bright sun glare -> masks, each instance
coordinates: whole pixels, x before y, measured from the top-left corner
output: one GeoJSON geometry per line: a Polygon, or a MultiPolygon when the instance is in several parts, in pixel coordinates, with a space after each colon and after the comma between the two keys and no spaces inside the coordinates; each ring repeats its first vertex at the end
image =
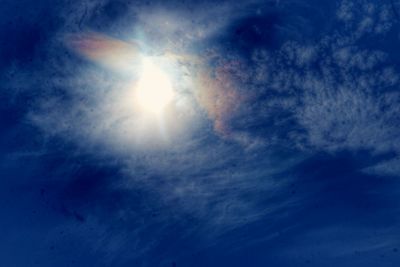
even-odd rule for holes
{"type": "Polygon", "coordinates": [[[152,113],[157,115],[161,114],[167,105],[172,101],[174,94],[170,78],[168,76],[161,68],[157,66],[148,58],[144,58],[142,72],[136,87],[136,96],[139,106],[144,110],[152,113]]]}

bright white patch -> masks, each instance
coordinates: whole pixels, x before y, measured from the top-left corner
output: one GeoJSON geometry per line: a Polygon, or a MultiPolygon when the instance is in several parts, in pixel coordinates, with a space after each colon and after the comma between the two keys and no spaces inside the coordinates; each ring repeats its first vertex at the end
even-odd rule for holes
{"type": "Polygon", "coordinates": [[[174,96],[174,91],[170,79],[167,74],[161,68],[156,65],[148,58],[144,58],[142,72],[136,88],[136,94],[137,102],[141,109],[145,111],[150,112],[157,115],[161,114],[165,108],[172,100],[174,96]]]}

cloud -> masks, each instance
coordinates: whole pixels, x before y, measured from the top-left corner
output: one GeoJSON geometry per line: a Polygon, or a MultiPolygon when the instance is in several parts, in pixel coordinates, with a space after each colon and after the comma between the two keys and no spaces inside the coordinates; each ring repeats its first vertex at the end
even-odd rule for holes
{"type": "MultiPolygon", "coordinates": [[[[120,16],[112,16],[109,1],[86,1],[69,7],[67,12],[62,14],[65,23],[46,45],[46,65],[39,59],[23,67],[18,61],[8,70],[10,79],[4,83],[16,98],[25,93],[40,90],[27,112],[26,121],[37,128],[47,140],[59,140],[74,147],[74,151],[65,151],[71,158],[88,157],[93,164],[87,168],[112,170],[104,173],[91,172],[66,162],[51,172],[58,177],[54,199],[60,202],[55,209],[71,220],[58,228],[68,229],[77,240],[83,235],[96,255],[103,255],[110,262],[123,262],[157,249],[166,239],[165,234],[175,227],[184,234],[175,243],[182,244],[193,235],[201,235],[211,239],[267,219],[279,224],[305,204],[320,187],[306,184],[311,192],[296,195],[292,185],[298,178],[298,166],[311,156],[322,152],[334,155],[346,151],[366,150],[373,155],[395,153],[392,159],[354,167],[366,173],[377,175],[398,175],[399,135],[399,101],[397,69],[388,63],[393,55],[384,48],[376,49],[373,41],[391,34],[392,18],[389,5],[378,5],[370,1],[343,1],[337,13],[337,18],[345,27],[328,31],[324,27],[316,40],[307,41],[299,37],[299,17],[284,12],[293,1],[270,7],[279,19],[269,21],[268,29],[263,28],[264,20],[253,19],[269,7],[249,1],[244,7],[239,4],[222,4],[210,10],[211,3],[207,3],[190,12],[186,12],[190,5],[180,5],[175,9],[141,5],[124,8],[113,7],[120,16]],[[135,110],[131,101],[136,75],[120,75],[117,70],[129,68],[126,57],[135,61],[137,51],[160,58],[159,65],[169,64],[176,87],[182,95],[161,126],[135,110]],[[252,46],[251,38],[257,38],[259,33],[268,44],[252,46]],[[244,26],[250,26],[255,23],[250,35],[235,31],[244,26]],[[119,260],[102,252],[124,252],[119,260]],[[109,68],[110,56],[117,64],[109,68]],[[131,255],[130,248],[136,248],[136,255],[131,255]],[[226,45],[222,40],[234,41],[226,45]],[[68,212],[61,210],[62,203],[68,212]],[[123,230],[116,232],[113,226],[123,230]]],[[[260,239],[274,240],[279,236],[269,224],[260,239]]],[[[318,177],[305,173],[317,186],[333,170],[328,169],[318,177]]],[[[254,235],[236,238],[251,244],[254,235]]],[[[312,18],[304,18],[303,25],[314,25],[312,18]]],[[[47,155],[40,151],[26,155],[47,155]]],[[[14,157],[23,157],[25,153],[15,153],[14,157]]],[[[294,1],[300,6],[308,6],[300,1],[294,1]]],[[[201,244],[191,250],[201,250],[201,244]]]]}
{"type": "Polygon", "coordinates": [[[397,155],[397,157],[391,159],[377,164],[369,167],[363,170],[367,173],[375,175],[392,176],[399,176],[400,170],[399,165],[400,167],[400,159],[397,155]]]}
{"type": "MultiPolygon", "coordinates": [[[[55,61],[41,76],[55,67],[59,76],[52,76],[50,88],[62,88],[63,93],[58,95],[51,92],[29,116],[31,122],[40,127],[44,133],[65,138],[99,157],[117,157],[126,177],[119,182],[121,187],[134,188],[144,187],[151,191],[155,191],[168,203],[198,218],[205,218],[214,224],[235,226],[255,220],[274,208],[260,209],[258,205],[259,199],[253,200],[246,199],[245,195],[280,190],[270,182],[281,173],[291,167],[291,163],[283,164],[276,169],[266,163],[272,155],[265,155],[266,161],[257,159],[261,150],[267,148],[273,150],[276,146],[293,148],[309,152],[370,149],[374,154],[398,149],[397,109],[398,94],[390,90],[377,94],[375,88],[392,88],[398,84],[398,75],[392,67],[376,68],[385,64],[388,54],[375,49],[359,48],[362,33],[371,31],[372,25],[361,27],[359,15],[351,13],[358,9],[345,1],[338,17],[346,24],[346,32],[331,32],[317,43],[303,44],[299,41],[286,41],[279,50],[273,52],[257,48],[253,50],[251,61],[246,61],[239,52],[225,52],[211,45],[210,54],[202,59],[203,69],[208,60],[214,60],[216,66],[208,68],[208,72],[199,75],[199,87],[193,93],[200,106],[179,110],[181,129],[174,119],[167,122],[172,130],[168,134],[170,140],[161,139],[154,127],[143,125],[145,119],[131,111],[130,94],[131,82],[100,68],[86,64],[78,68],[75,57],[64,58],[59,62],[55,61]],[[253,153],[258,156],[251,160],[261,164],[254,167],[258,175],[245,167],[253,153]],[[208,126],[208,119],[211,119],[217,137],[208,126]],[[240,153],[234,152],[237,144],[241,145],[240,153]],[[237,167],[232,167],[238,159],[243,162],[237,167]],[[203,108],[206,112],[207,118],[199,112],[203,108]],[[223,138],[234,143],[224,144],[223,138]],[[357,35],[350,34],[355,28],[357,35]],[[229,167],[230,173],[223,171],[229,167]]],[[[139,25],[152,33],[169,36],[182,31],[189,34],[180,37],[187,48],[194,40],[205,40],[205,36],[193,34],[191,23],[185,18],[180,18],[184,22],[175,21],[173,16],[165,10],[156,10],[148,16],[139,17],[139,25]],[[163,20],[150,23],[155,15],[158,19],[167,18],[168,25],[162,26],[163,20]]],[[[374,6],[369,13],[375,25],[385,27],[386,20],[379,17],[389,8],[374,6]]],[[[90,35],[86,40],[101,40],[101,44],[120,44],[125,46],[129,43],[99,35],[90,35]]],[[[207,14],[201,9],[193,18],[203,21],[207,14]]],[[[166,49],[182,49],[182,45],[166,42],[166,49]]],[[[239,18],[233,15],[220,23],[221,27],[239,18]]],[[[97,59],[96,50],[90,50],[89,58],[97,59]]],[[[59,41],[55,41],[54,46],[63,46],[59,41]]],[[[203,22],[195,22],[207,28],[203,22]]],[[[83,45],[78,39],[78,48],[83,45]]]]}
{"type": "MultiPolygon", "coordinates": [[[[338,12],[338,18],[345,26],[345,31],[332,31],[313,44],[304,44],[299,41],[288,41],[276,52],[259,49],[254,50],[252,60],[245,69],[236,67],[235,71],[249,76],[239,78],[235,84],[245,84],[245,99],[241,105],[247,108],[239,111],[240,115],[232,115],[230,127],[237,130],[252,128],[251,135],[256,137],[257,133],[252,126],[262,121],[266,126],[260,135],[267,139],[269,144],[286,142],[290,146],[311,151],[339,152],[345,150],[359,151],[367,150],[373,153],[399,152],[398,105],[399,95],[397,91],[399,78],[396,68],[387,63],[391,55],[387,52],[370,47],[366,48],[364,38],[369,38],[371,43],[382,35],[389,34],[393,19],[389,5],[378,6],[368,1],[349,2],[343,1],[338,12]]],[[[236,61],[244,61],[238,55],[236,61]]]]}

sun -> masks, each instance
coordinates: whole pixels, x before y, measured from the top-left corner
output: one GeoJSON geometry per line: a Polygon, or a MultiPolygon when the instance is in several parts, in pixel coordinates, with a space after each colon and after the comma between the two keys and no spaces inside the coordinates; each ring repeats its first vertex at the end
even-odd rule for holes
{"type": "Polygon", "coordinates": [[[174,97],[174,91],[172,85],[171,80],[167,73],[159,67],[149,58],[144,58],[143,61],[142,71],[140,75],[139,80],[136,87],[136,99],[139,106],[142,110],[156,115],[160,115],[170,103],[174,97]]]}

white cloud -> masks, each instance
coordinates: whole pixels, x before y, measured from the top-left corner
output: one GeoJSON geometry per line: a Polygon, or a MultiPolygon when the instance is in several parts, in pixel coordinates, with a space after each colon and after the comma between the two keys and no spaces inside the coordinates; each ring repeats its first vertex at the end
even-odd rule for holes
{"type": "Polygon", "coordinates": [[[377,164],[367,168],[363,170],[364,172],[375,175],[394,176],[399,176],[400,172],[400,156],[399,158],[398,156],[394,158],[377,164]]]}
{"type": "MultiPolygon", "coordinates": [[[[252,64],[245,65],[233,64],[227,76],[239,85],[239,89],[246,97],[232,120],[235,125],[229,139],[222,138],[213,132],[200,108],[185,109],[178,113],[185,125],[181,128],[171,127],[176,137],[165,144],[155,142],[153,128],[141,129],[139,119],[130,111],[129,92],[126,81],[99,68],[88,65],[78,69],[74,59],[54,57],[53,62],[44,69],[36,72],[34,81],[20,73],[10,87],[26,86],[27,90],[46,82],[47,86],[46,93],[29,115],[29,119],[47,135],[61,137],[76,144],[83,150],[98,158],[118,160],[126,178],[114,186],[126,188],[143,188],[158,195],[164,201],[184,214],[190,214],[226,229],[244,224],[273,212],[282,207],[275,203],[263,208],[259,207],[258,200],[271,198],[285,186],[285,182],[275,183],[277,176],[302,159],[295,157],[275,163],[273,145],[307,150],[307,152],[369,149],[376,153],[394,150],[400,154],[399,104],[399,93],[386,89],[398,86],[398,75],[392,67],[379,68],[390,55],[382,51],[358,47],[364,34],[383,34],[389,29],[388,6],[366,5],[367,1],[359,1],[365,10],[361,13],[359,6],[352,1],[345,1],[337,14],[346,26],[346,30],[329,33],[318,42],[305,44],[288,40],[277,53],[261,49],[254,51],[252,64]],[[149,146],[142,145],[152,143],[153,149],[148,150],[149,146]],[[256,194],[262,196],[258,198],[247,197],[256,194]]],[[[181,17],[179,11],[170,13],[164,10],[157,10],[147,16],[143,13],[139,18],[145,28],[161,38],[167,38],[166,49],[177,48],[178,50],[217,33],[243,13],[235,9],[230,16],[221,16],[230,10],[222,6],[210,12],[206,8],[193,15],[181,17]],[[215,21],[214,17],[221,18],[211,25],[206,21],[215,21]],[[171,35],[180,35],[175,39],[168,39],[171,35]]],[[[398,172],[396,160],[373,167],[377,173],[398,172]]],[[[61,44],[56,40],[48,53],[56,55],[61,44]]],[[[76,25],[85,12],[80,9],[80,13],[68,23],[76,25]]],[[[227,55],[216,50],[218,59],[227,55]]],[[[240,56],[229,54],[230,58],[240,60],[240,56]]],[[[67,25],[65,31],[76,29],[67,25]]],[[[286,202],[281,205],[293,205],[286,202]]]]}

